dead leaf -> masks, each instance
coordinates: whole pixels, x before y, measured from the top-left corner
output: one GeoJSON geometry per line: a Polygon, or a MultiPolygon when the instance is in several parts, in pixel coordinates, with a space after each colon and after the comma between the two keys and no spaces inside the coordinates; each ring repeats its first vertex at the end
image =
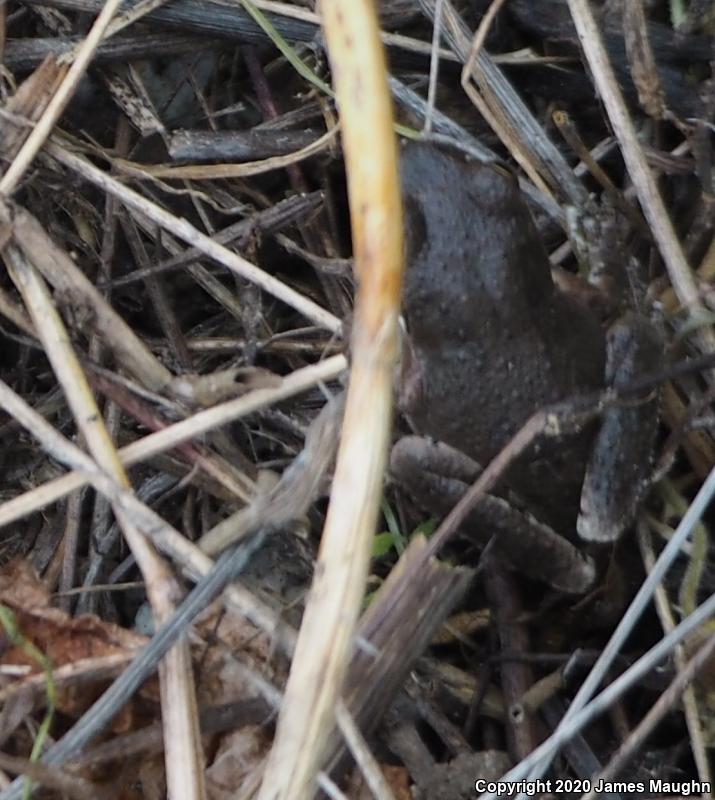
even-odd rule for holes
{"type": "Polygon", "coordinates": [[[252,774],[257,777],[263,769],[263,763],[271,745],[271,736],[263,726],[250,726],[234,732],[224,737],[213,763],[206,772],[207,793],[211,800],[233,800],[240,788],[245,789],[246,784],[252,774]]]}
{"type": "MultiPolygon", "coordinates": [[[[65,612],[50,605],[50,593],[28,562],[16,558],[0,569],[0,601],[13,612],[22,635],[42,652],[55,667],[72,664],[84,659],[119,655],[138,650],[146,644],[147,638],[91,615],[72,618],[65,612]]],[[[78,717],[102,693],[105,684],[92,684],[58,689],[57,707],[69,716],[78,717]]],[[[12,644],[5,633],[0,640],[3,644],[0,662],[3,666],[16,665],[29,667],[28,675],[42,673],[42,666],[21,646],[12,644]]],[[[126,715],[115,721],[114,730],[125,730],[130,723],[126,715]]]]}

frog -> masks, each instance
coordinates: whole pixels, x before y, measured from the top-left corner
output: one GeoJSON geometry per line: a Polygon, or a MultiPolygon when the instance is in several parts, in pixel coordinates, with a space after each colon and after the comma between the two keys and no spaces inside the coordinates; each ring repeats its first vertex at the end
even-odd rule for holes
{"type": "MultiPolygon", "coordinates": [[[[534,412],[559,402],[613,387],[622,387],[662,365],[662,340],[648,318],[629,310],[612,321],[602,321],[592,307],[555,285],[548,255],[513,173],[499,164],[478,162],[449,147],[419,140],[401,148],[401,169],[406,231],[406,269],[402,308],[406,329],[398,381],[398,406],[412,431],[394,444],[390,458],[391,475],[432,515],[444,516],[534,412]]],[[[535,441],[506,472],[493,492],[476,505],[464,527],[480,544],[490,544],[511,568],[567,594],[585,594],[598,576],[598,553],[619,539],[631,525],[647,487],[659,419],[657,395],[652,394],[633,403],[614,406],[580,430],[535,441]]]]}

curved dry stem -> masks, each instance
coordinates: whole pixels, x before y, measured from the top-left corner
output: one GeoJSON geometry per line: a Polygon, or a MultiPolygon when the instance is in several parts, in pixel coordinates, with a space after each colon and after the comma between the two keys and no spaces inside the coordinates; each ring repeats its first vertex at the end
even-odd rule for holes
{"type": "Polygon", "coordinates": [[[77,51],[72,65],[28,137],[0,181],[0,193],[9,194],[15,190],[22,177],[51,132],[77,87],[115,14],[121,4],[121,0],[107,0],[88,35],[77,51]]]}

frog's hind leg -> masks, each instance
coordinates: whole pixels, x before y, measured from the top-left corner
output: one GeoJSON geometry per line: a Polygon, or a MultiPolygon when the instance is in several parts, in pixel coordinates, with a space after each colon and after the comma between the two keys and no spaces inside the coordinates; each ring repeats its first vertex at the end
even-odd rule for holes
{"type": "MultiPolygon", "coordinates": [[[[614,542],[632,522],[639,503],[645,492],[652,466],[652,456],[658,422],[659,402],[656,392],[611,408],[605,412],[587,467],[581,498],[581,512],[576,526],[581,539],[594,542],[614,542]]],[[[616,388],[627,386],[642,374],[656,370],[662,365],[663,355],[662,345],[655,331],[644,318],[628,315],[614,324],[608,334],[607,384],[616,388]]]]}
{"type": "MultiPolygon", "coordinates": [[[[544,581],[556,589],[570,594],[581,594],[589,590],[597,576],[592,560],[572,544],[529,514],[511,506],[505,499],[487,494],[471,511],[463,527],[472,537],[484,545],[493,539],[493,546],[508,566],[536,580],[544,581]]],[[[392,474],[422,506],[432,513],[447,514],[461,498],[467,489],[482,473],[481,467],[462,452],[443,443],[408,435],[396,443],[392,450],[390,465],[392,474]]]]}

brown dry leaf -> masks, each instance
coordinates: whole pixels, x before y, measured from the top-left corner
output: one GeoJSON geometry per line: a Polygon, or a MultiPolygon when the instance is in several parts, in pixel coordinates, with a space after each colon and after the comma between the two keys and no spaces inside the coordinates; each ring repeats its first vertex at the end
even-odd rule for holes
{"type": "Polygon", "coordinates": [[[112,792],[113,800],[163,800],[166,796],[166,777],[163,753],[159,753],[143,757],[138,761],[130,759],[125,760],[120,769],[119,773],[115,772],[104,781],[102,785],[112,792]]]}
{"type": "Polygon", "coordinates": [[[408,770],[402,766],[382,765],[381,769],[392,791],[395,800],[413,800],[413,795],[411,789],[411,782],[408,770]]]}
{"type": "MultiPolygon", "coordinates": [[[[0,601],[9,607],[15,613],[23,635],[34,643],[57,666],[74,662],[83,658],[105,656],[139,649],[147,643],[147,638],[116,625],[104,621],[93,615],[85,615],[75,618],[70,617],[67,613],[50,605],[50,594],[30,564],[22,559],[15,559],[0,569],[0,601]]],[[[28,664],[36,672],[40,672],[40,667],[19,648],[11,647],[3,652],[1,663],[6,664],[28,664]]]]}
{"type": "MultiPolygon", "coordinates": [[[[414,800],[409,772],[404,766],[381,764],[380,767],[395,800],[414,800]]],[[[346,796],[352,800],[372,800],[373,795],[357,770],[353,770],[353,785],[347,789],[346,796]]]]}
{"type": "MultiPolygon", "coordinates": [[[[22,635],[47,656],[55,667],[75,663],[83,659],[115,655],[137,650],[146,644],[147,638],[91,615],[72,618],[66,612],[50,606],[50,594],[30,564],[22,559],[15,559],[0,569],[0,601],[12,610],[22,635]]],[[[70,716],[79,716],[103,690],[103,684],[92,686],[79,686],[58,690],[57,707],[70,716]]],[[[29,675],[42,672],[41,666],[20,647],[12,645],[3,635],[0,665],[21,665],[29,667],[29,675]]],[[[115,725],[115,730],[126,728],[129,720],[125,717],[115,725]]]]}
{"type": "Polygon", "coordinates": [[[219,747],[213,763],[206,772],[207,790],[210,800],[233,800],[240,788],[245,788],[252,774],[256,776],[260,775],[265,757],[270,749],[272,738],[270,732],[263,726],[248,726],[225,736],[219,747]]]}
{"type": "Polygon", "coordinates": [[[27,610],[49,606],[49,592],[30,565],[21,558],[12,560],[0,569],[0,601],[14,608],[19,608],[27,610]]]}
{"type": "Polygon", "coordinates": [[[478,609],[480,610],[462,612],[452,615],[441,627],[432,639],[432,645],[444,645],[469,638],[487,629],[491,623],[491,615],[488,609],[478,609]]]}
{"type": "Polygon", "coordinates": [[[250,673],[276,685],[283,685],[286,671],[278,669],[269,636],[251,624],[249,620],[237,613],[226,609],[221,602],[216,601],[202,616],[196,626],[196,631],[209,645],[201,652],[194,652],[194,660],[200,662],[200,669],[196,670],[198,699],[201,705],[217,705],[255,696],[257,686],[250,678],[250,673]]]}

